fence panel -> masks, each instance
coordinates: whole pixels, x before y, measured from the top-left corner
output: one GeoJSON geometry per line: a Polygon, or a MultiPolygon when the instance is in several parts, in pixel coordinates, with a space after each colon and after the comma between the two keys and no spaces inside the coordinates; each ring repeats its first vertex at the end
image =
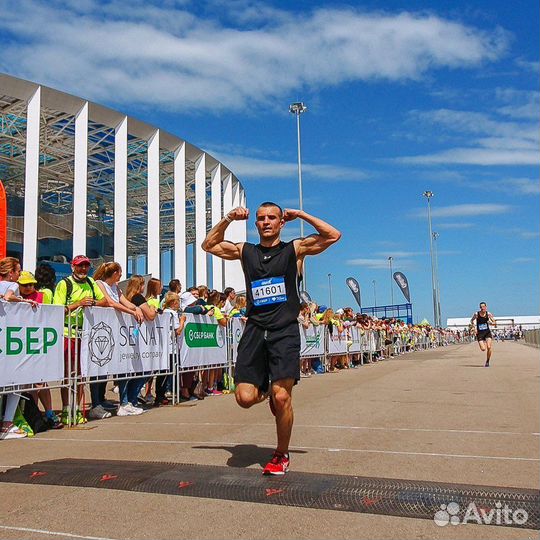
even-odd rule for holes
{"type": "Polygon", "coordinates": [[[300,358],[319,357],[325,356],[325,326],[320,325],[316,326],[312,325],[306,329],[300,324],[301,349],[300,352],[300,358]]]}
{"type": "Polygon", "coordinates": [[[41,305],[35,308],[25,303],[11,303],[0,300],[0,377],[0,394],[3,388],[24,385],[29,385],[62,380],[64,376],[63,345],[64,311],[62,306],[41,305]]]}
{"type": "Polygon", "coordinates": [[[111,308],[86,308],[81,339],[81,376],[86,377],[99,377],[135,373],[159,372],[169,370],[170,366],[172,316],[166,313],[158,315],[153,321],[144,321],[141,325],[137,324],[133,316],[111,308]]]}
{"type": "Polygon", "coordinates": [[[219,325],[213,317],[189,314],[185,314],[186,320],[183,332],[180,339],[179,364],[181,370],[189,369],[201,369],[205,367],[213,367],[226,366],[228,363],[227,344],[227,335],[226,328],[219,325]]]}

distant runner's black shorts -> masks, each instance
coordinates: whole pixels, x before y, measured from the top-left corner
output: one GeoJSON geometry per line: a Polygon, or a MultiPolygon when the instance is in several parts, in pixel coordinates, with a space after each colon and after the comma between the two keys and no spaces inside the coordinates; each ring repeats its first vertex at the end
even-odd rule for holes
{"type": "Polygon", "coordinates": [[[492,338],[492,335],[490,330],[484,330],[482,331],[478,331],[477,336],[477,341],[484,341],[488,338],[492,338]]]}
{"type": "Polygon", "coordinates": [[[246,326],[238,346],[238,353],[235,372],[235,384],[242,383],[250,383],[266,391],[269,385],[269,380],[273,382],[278,380],[290,378],[297,382],[300,378],[300,346],[301,348],[299,326],[296,322],[284,328],[276,330],[266,330],[248,322],[246,326]]]}

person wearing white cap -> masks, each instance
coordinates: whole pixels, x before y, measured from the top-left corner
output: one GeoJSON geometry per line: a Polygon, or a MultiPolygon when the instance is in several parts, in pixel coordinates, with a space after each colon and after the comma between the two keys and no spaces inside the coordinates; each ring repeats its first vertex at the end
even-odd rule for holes
{"type": "Polygon", "coordinates": [[[198,298],[190,292],[186,291],[180,295],[180,308],[182,312],[186,313],[190,313],[196,315],[213,315],[213,310],[209,309],[202,305],[198,304],[198,298]]]}

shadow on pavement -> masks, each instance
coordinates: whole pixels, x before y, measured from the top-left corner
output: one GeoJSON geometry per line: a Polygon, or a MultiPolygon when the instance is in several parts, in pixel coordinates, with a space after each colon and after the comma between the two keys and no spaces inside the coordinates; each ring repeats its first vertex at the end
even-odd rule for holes
{"type": "Polygon", "coordinates": [[[467,364],[465,365],[461,365],[461,367],[468,367],[481,368],[485,368],[485,366],[484,365],[476,364],[467,364]]]}
{"type": "MultiPolygon", "coordinates": [[[[261,447],[256,445],[242,444],[243,445],[229,446],[205,446],[201,445],[192,447],[195,449],[224,450],[228,451],[232,454],[227,461],[227,466],[237,468],[246,468],[252,465],[259,464],[262,468],[266,465],[272,456],[273,449],[261,447]]],[[[308,452],[299,450],[289,450],[290,454],[304,454],[308,452]]]]}

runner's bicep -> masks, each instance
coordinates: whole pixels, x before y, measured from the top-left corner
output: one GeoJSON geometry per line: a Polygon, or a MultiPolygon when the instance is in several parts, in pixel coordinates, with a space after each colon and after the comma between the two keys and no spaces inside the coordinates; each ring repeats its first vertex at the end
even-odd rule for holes
{"type": "Polygon", "coordinates": [[[228,241],[224,241],[215,245],[215,246],[208,250],[210,253],[226,260],[236,260],[241,258],[241,246],[244,244],[236,244],[232,242],[228,241]]]}

